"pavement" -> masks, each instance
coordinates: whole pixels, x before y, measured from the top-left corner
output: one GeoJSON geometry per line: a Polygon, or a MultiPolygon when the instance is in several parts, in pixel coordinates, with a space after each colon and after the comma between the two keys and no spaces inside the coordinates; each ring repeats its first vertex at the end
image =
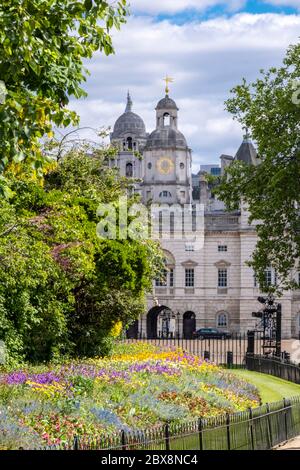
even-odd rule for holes
{"type": "Polygon", "coordinates": [[[297,437],[286,442],[274,448],[276,449],[273,450],[296,450],[300,451],[300,436],[297,437]]]}

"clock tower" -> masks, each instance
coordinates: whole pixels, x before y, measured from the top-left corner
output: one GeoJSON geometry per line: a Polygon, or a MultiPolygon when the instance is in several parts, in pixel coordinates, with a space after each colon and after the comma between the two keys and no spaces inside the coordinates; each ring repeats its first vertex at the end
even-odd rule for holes
{"type": "Polygon", "coordinates": [[[167,92],[165,97],[159,101],[156,107],[156,128],[148,137],[143,153],[143,173],[144,175],[142,187],[143,197],[145,203],[149,202],[167,204],[187,204],[191,203],[191,151],[188,146],[185,137],[178,129],[178,108],[174,100],[170,98],[167,92]]]}

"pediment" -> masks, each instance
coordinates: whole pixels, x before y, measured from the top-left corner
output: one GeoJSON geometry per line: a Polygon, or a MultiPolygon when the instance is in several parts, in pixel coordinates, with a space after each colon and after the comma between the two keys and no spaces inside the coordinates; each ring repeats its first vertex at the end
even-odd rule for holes
{"type": "Polygon", "coordinates": [[[231,266],[231,262],[230,264],[229,262],[225,260],[221,260],[217,262],[216,261],[215,266],[218,268],[226,268],[230,266],[231,266]]]}
{"type": "Polygon", "coordinates": [[[198,266],[198,262],[197,264],[196,262],[192,260],[188,260],[186,261],[181,263],[181,265],[188,268],[189,267],[194,267],[198,266]]]}

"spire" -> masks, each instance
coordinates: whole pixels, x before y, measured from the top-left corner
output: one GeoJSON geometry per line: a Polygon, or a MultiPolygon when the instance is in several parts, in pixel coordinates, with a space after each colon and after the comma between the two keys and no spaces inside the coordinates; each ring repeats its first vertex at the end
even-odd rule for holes
{"type": "Polygon", "coordinates": [[[235,157],[235,159],[251,165],[257,165],[258,163],[258,157],[257,152],[252,142],[249,131],[247,127],[242,128],[245,132],[245,133],[243,137],[243,141],[235,157]]]}
{"type": "Polygon", "coordinates": [[[128,90],[127,99],[127,103],[126,107],[125,112],[131,112],[132,110],[132,103],[133,105],[132,100],[129,92],[128,90]]]}

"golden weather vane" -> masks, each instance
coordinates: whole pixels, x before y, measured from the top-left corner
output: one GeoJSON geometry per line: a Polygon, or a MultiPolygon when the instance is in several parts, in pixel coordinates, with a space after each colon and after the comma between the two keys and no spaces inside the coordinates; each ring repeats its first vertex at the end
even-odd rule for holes
{"type": "Polygon", "coordinates": [[[170,77],[167,74],[166,77],[162,80],[166,82],[166,86],[165,91],[168,96],[170,90],[169,89],[169,83],[173,83],[174,81],[174,79],[170,77]]]}

